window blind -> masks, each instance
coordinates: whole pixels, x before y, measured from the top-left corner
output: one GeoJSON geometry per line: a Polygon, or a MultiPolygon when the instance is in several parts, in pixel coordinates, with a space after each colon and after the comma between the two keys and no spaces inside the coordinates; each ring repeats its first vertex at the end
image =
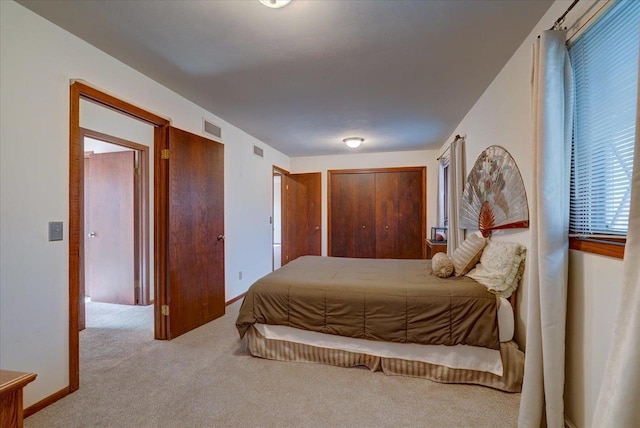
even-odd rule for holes
{"type": "Polygon", "coordinates": [[[617,235],[627,235],[635,138],[640,30],[640,1],[618,0],[568,48],[574,74],[575,98],[571,168],[570,211],[570,230],[571,234],[590,235],[598,234],[617,235]]]}

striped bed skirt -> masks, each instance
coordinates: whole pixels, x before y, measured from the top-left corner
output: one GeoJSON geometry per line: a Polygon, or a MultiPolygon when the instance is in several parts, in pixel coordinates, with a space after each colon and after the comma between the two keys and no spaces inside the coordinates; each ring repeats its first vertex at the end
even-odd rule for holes
{"type": "Polygon", "coordinates": [[[417,377],[443,383],[456,383],[481,385],[507,392],[520,392],[524,373],[524,353],[519,350],[517,344],[513,341],[501,343],[500,351],[503,365],[503,375],[499,376],[488,372],[450,368],[445,366],[395,358],[387,358],[335,349],[318,347],[300,343],[280,340],[266,339],[253,325],[247,332],[247,347],[252,356],[281,361],[295,362],[318,363],[343,367],[365,366],[372,371],[381,371],[387,375],[395,375],[417,377]]]}

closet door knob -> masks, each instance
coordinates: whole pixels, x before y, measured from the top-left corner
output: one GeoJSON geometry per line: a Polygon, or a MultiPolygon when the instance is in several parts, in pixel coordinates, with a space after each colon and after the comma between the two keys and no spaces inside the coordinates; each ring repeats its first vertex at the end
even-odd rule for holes
{"type": "Polygon", "coordinates": [[[222,240],[223,241],[225,240],[225,236],[221,234],[219,236],[218,234],[217,240],[220,241],[222,240]]]}
{"type": "Polygon", "coordinates": [[[389,229],[389,226],[387,225],[386,224],[385,229],[389,229]]]}
{"type": "Polygon", "coordinates": [[[367,227],[364,225],[361,227],[364,229],[367,227]]]}
{"type": "Polygon", "coordinates": [[[88,237],[96,237],[97,234],[94,232],[90,232],[88,235],[88,237]]]}

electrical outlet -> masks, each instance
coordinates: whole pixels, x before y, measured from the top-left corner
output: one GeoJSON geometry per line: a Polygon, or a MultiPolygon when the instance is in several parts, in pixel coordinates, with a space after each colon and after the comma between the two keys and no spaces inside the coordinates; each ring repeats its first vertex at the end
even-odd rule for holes
{"type": "Polygon", "coordinates": [[[243,274],[242,271],[239,271],[239,280],[243,280],[242,279],[243,274]]]}

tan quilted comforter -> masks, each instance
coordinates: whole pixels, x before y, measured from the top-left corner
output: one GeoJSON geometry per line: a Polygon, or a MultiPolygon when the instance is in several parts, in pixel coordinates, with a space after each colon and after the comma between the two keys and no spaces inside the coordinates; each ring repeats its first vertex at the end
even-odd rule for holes
{"type": "Polygon", "coordinates": [[[252,285],[244,299],[236,324],[242,338],[252,323],[280,325],[355,338],[393,342],[450,345],[462,344],[499,349],[496,296],[487,291],[485,287],[466,277],[442,279],[432,275],[430,260],[353,259],[312,256],[304,256],[267,275],[252,285]]]}

